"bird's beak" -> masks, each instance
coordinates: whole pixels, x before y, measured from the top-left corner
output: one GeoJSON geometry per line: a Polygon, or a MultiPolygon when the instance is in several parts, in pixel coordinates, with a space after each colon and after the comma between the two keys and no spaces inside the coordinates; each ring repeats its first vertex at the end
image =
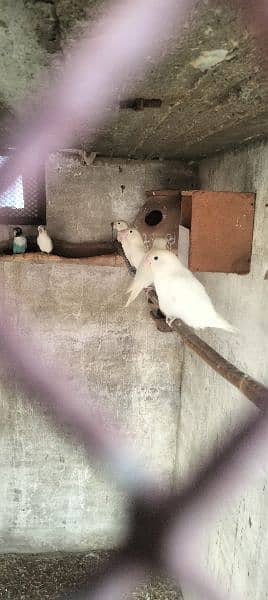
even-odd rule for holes
{"type": "Polygon", "coordinates": [[[119,231],[117,234],[117,239],[120,243],[121,242],[125,239],[126,235],[125,237],[125,232],[123,231],[119,231]]]}
{"type": "Polygon", "coordinates": [[[151,261],[151,258],[149,254],[147,254],[146,256],[145,254],[144,260],[144,262],[143,260],[145,266],[149,266],[151,261]]]}
{"type": "Polygon", "coordinates": [[[116,238],[116,231],[114,227],[114,222],[111,222],[112,234],[112,240],[113,242],[116,238]]]}

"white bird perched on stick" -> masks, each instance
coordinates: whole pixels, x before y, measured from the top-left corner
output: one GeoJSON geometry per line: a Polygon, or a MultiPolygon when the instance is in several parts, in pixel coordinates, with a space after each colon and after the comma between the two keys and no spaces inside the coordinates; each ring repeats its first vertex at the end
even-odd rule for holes
{"type": "MultiPolygon", "coordinates": [[[[145,264],[143,260],[140,264],[138,271],[134,279],[126,291],[126,293],[131,293],[132,291],[135,295],[135,290],[138,289],[139,293],[141,289],[140,286],[142,281],[143,288],[149,290],[154,289],[153,282],[153,275],[152,270],[147,267],[149,266],[145,264]]],[[[159,250],[163,250],[167,249],[167,242],[165,238],[155,238],[152,245],[152,249],[159,250]]]]}
{"type": "Polygon", "coordinates": [[[144,286],[140,272],[146,273],[146,268],[152,271],[153,277],[153,282],[157,293],[160,309],[166,316],[167,323],[170,325],[176,319],[181,319],[189,326],[197,329],[201,329],[209,327],[220,328],[232,332],[238,331],[226,321],[226,320],[217,313],[204,287],[194,276],[189,269],[183,266],[179,259],[171,252],[163,250],[156,251],[153,249],[146,256],[136,276],[139,282],[139,290],[136,286],[135,292],[132,292],[128,301],[127,305],[134,300],[144,286]]]}
{"type": "Polygon", "coordinates": [[[38,228],[37,244],[40,250],[45,253],[49,254],[52,252],[53,248],[53,243],[49,235],[46,230],[45,226],[40,225],[38,228]]]}
{"type": "Polygon", "coordinates": [[[142,261],[144,257],[146,252],[142,237],[138,230],[133,228],[128,228],[130,229],[125,229],[118,232],[117,237],[118,240],[121,244],[126,257],[131,265],[137,269],[142,261]]]}

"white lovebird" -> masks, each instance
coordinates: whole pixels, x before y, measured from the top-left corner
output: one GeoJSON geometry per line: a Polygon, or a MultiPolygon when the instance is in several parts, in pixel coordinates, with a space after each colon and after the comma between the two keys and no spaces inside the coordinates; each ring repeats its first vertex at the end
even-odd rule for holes
{"type": "Polygon", "coordinates": [[[120,242],[124,251],[126,257],[131,265],[137,269],[142,261],[146,253],[146,251],[141,234],[135,229],[129,228],[118,232],[117,237],[118,241],[120,242]]]}
{"type": "Polygon", "coordinates": [[[189,269],[183,266],[179,259],[171,252],[163,250],[155,251],[153,248],[146,256],[135,278],[139,283],[139,290],[136,286],[135,292],[131,294],[128,303],[134,300],[144,286],[141,275],[142,271],[145,273],[147,268],[153,272],[153,281],[158,297],[160,310],[166,315],[167,321],[170,325],[174,319],[182,319],[187,325],[196,329],[203,329],[208,327],[215,328],[220,328],[232,332],[238,331],[217,313],[204,287],[194,276],[189,269]]]}
{"type": "MultiPolygon", "coordinates": [[[[143,288],[148,290],[154,289],[153,282],[153,274],[151,269],[145,263],[144,265],[144,259],[140,264],[139,268],[134,279],[126,291],[126,293],[131,293],[135,294],[136,289],[139,289],[139,293],[141,289],[140,286],[142,281],[143,288]]],[[[165,238],[155,238],[152,245],[152,249],[159,250],[165,250],[167,247],[167,242],[165,238]]],[[[130,304],[132,300],[131,301],[130,297],[126,305],[130,304]]]]}
{"type": "MultiPolygon", "coordinates": [[[[116,239],[118,239],[118,232],[125,230],[129,228],[129,226],[127,222],[123,220],[119,220],[111,223],[112,229],[112,234],[116,233],[115,234],[116,239]]],[[[114,235],[113,238],[114,240],[114,235]]]]}
{"type": "Polygon", "coordinates": [[[51,239],[46,230],[45,226],[40,225],[38,228],[37,244],[40,250],[45,253],[49,254],[52,252],[53,248],[53,243],[51,239]]]}

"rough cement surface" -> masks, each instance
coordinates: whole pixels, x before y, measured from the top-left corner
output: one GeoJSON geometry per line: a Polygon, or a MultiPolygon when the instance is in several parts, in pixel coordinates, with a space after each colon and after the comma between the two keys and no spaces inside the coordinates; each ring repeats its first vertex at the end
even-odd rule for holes
{"type": "MultiPolygon", "coordinates": [[[[162,100],[162,107],[156,110],[148,109],[143,111],[119,110],[119,96],[117,109],[107,112],[108,118],[95,133],[94,147],[101,155],[146,158],[158,156],[165,158],[199,157],[208,153],[212,153],[231,144],[246,143],[246,138],[267,135],[267,74],[263,65],[263,58],[256,53],[258,35],[253,35],[251,29],[254,1],[248,0],[240,4],[231,0],[199,0],[189,20],[179,32],[171,38],[168,52],[163,62],[157,65],[151,57],[146,58],[147,70],[145,79],[138,74],[135,81],[125,81],[121,99],[128,97],[158,98],[162,100]]],[[[1,0],[0,39],[0,62],[1,82],[0,105],[4,113],[9,111],[22,119],[28,105],[23,99],[29,100],[33,91],[39,89],[41,95],[45,95],[51,75],[46,72],[49,66],[55,68],[54,79],[58,78],[69,49],[81,35],[88,20],[93,32],[96,21],[109,3],[103,0],[38,0],[19,0],[12,2],[1,0]]],[[[92,149],[92,132],[84,122],[73,143],[92,149]]],[[[33,103],[40,105],[38,93],[33,94],[33,103]]]]}
{"type": "MultiPolygon", "coordinates": [[[[241,335],[235,336],[218,331],[205,333],[202,337],[237,366],[268,386],[267,358],[268,354],[268,323],[267,282],[264,278],[268,263],[268,208],[267,204],[268,170],[268,144],[249,147],[240,152],[223,154],[217,158],[201,162],[200,179],[202,189],[248,192],[257,192],[252,263],[251,273],[246,276],[215,274],[199,274],[220,313],[240,329],[241,335]]],[[[249,487],[237,498],[229,498],[218,516],[204,532],[198,548],[203,565],[228,591],[227,597],[260,600],[267,598],[268,580],[267,545],[267,499],[267,456],[262,464],[256,465],[257,482],[249,480],[249,487]]],[[[247,399],[215,373],[192,352],[186,349],[183,372],[182,397],[178,443],[178,477],[183,480],[187,473],[193,476],[196,466],[204,461],[212,449],[216,452],[224,437],[234,431],[236,424],[254,409],[247,399]]],[[[186,600],[193,597],[183,589],[186,600]]]]}
{"type": "Polygon", "coordinates": [[[106,240],[111,238],[111,222],[119,218],[124,218],[130,225],[134,220],[141,206],[146,200],[146,190],[161,189],[191,189],[194,184],[194,174],[193,167],[178,161],[145,161],[118,159],[96,159],[92,166],[83,165],[80,160],[68,159],[61,155],[51,156],[47,170],[47,185],[48,195],[47,218],[51,233],[69,241],[83,241],[87,239],[100,240],[106,240]]]}
{"type": "MultiPolygon", "coordinates": [[[[75,591],[86,582],[88,574],[93,574],[107,555],[90,552],[91,553],[69,554],[63,553],[44,555],[10,555],[0,556],[0,600],[58,600],[63,593],[75,591]]],[[[130,597],[133,600],[179,600],[183,597],[169,583],[154,577],[149,584],[140,589],[135,590],[130,597]]]]}
{"type": "MultiPolygon", "coordinates": [[[[47,225],[50,233],[57,238],[75,242],[94,240],[110,240],[112,235],[111,222],[119,218],[124,218],[130,225],[134,220],[140,208],[146,200],[146,190],[161,189],[190,189],[196,186],[196,177],[194,167],[179,161],[144,161],[120,159],[111,159],[97,158],[91,166],[86,166],[78,156],[71,157],[58,153],[51,156],[47,163],[46,175],[47,183],[47,225]]],[[[8,238],[12,232],[12,226],[0,225],[0,241],[8,238]]],[[[27,226],[24,230],[26,234],[33,233],[37,230],[27,226]]]]}
{"type": "MultiPolygon", "coordinates": [[[[14,309],[14,323],[27,339],[32,332],[40,333],[42,354],[52,363],[57,358],[68,368],[69,378],[77,380],[77,393],[84,388],[93,398],[96,405],[106,405],[113,412],[115,421],[122,425],[147,471],[172,483],[174,474],[180,392],[182,348],[175,336],[159,334],[150,318],[147,306],[142,297],[125,310],[124,292],[129,284],[129,276],[125,268],[87,267],[52,264],[44,265],[0,264],[0,287],[10,307],[14,309]]],[[[1,421],[0,454],[1,507],[0,516],[0,548],[2,552],[36,552],[58,550],[79,550],[112,546],[124,532],[126,505],[122,492],[106,479],[102,468],[93,467],[74,439],[51,426],[47,415],[41,416],[37,405],[29,404],[13,375],[11,365],[8,370],[1,369],[0,405],[1,421]]],[[[97,163],[94,168],[82,167],[79,161],[54,163],[48,174],[48,225],[54,235],[70,240],[107,239],[111,220],[120,217],[131,221],[144,201],[144,190],[162,186],[164,178],[173,177],[172,182],[180,187],[186,182],[180,174],[180,166],[169,165],[111,162],[97,163]],[[120,184],[127,186],[122,195],[120,184]]]]}

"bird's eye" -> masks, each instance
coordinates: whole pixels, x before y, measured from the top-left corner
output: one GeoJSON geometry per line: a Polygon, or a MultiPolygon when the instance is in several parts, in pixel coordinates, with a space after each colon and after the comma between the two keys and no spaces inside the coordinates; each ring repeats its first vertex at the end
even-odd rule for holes
{"type": "Polygon", "coordinates": [[[155,255],[154,260],[158,260],[158,256],[156,256],[155,255]]]}
{"type": "Polygon", "coordinates": [[[133,233],[133,230],[130,230],[129,233],[133,233]]]}
{"type": "Polygon", "coordinates": [[[119,222],[116,224],[120,225],[122,223],[119,222]]]}

